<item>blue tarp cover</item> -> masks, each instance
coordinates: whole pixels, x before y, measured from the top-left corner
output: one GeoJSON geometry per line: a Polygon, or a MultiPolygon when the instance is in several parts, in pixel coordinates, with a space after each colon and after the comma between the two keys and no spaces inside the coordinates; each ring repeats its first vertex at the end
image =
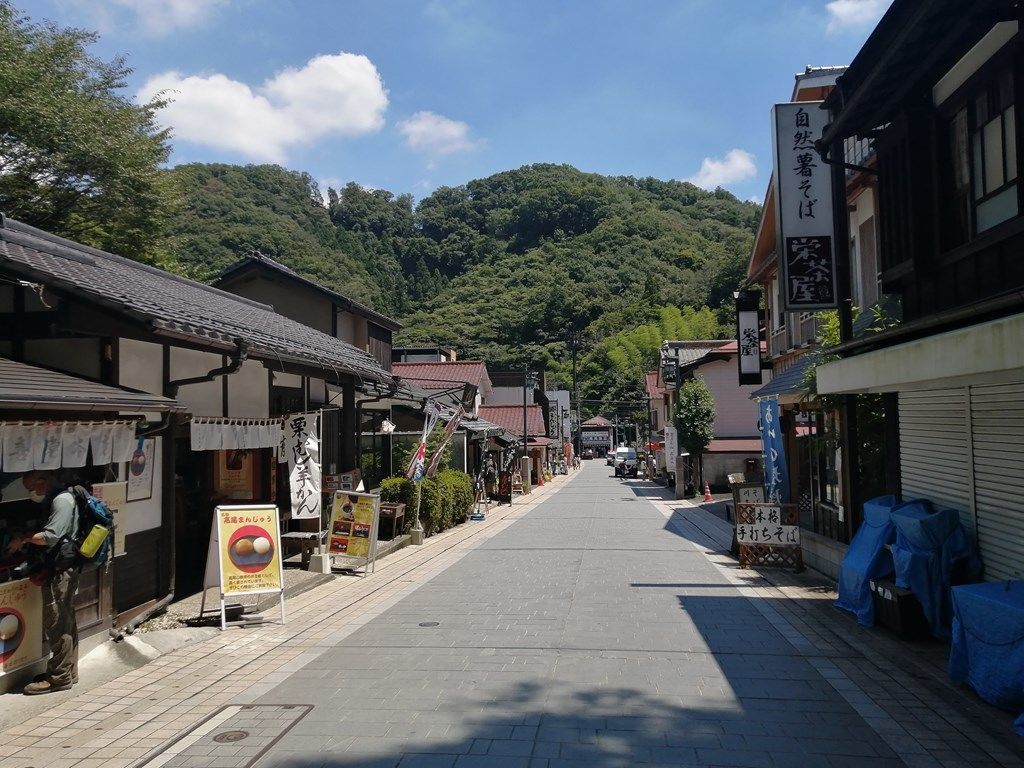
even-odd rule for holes
{"type": "Polygon", "coordinates": [[[892,559],[885,545],[891,543],[895,535],[890,513],[896,502],[895,496],[877,497],[865,503],[863,510],[863,521],[850,544],[841,565],[838,587],[839,597],[835,604],[839,608],[854,614],[861,625],[870,626],[874,625],[874,610],[870,586],[871,581],[891,575],[893,571],[892,559]]]}
{"type": "Polygon", "coordinates": [[[896,506],[892,511],[892,519],[896,529],[896,538],[892,548],[897,587],[910,589],[918,599],[933,634],[938,637],[949,637],[952,614],[950,587],[954,566],[961,561],[969,561],[963,575],[971,580],[978,575],[979,569],[971,540],[960,522],[959,512],[954,509],[935,511],[930,503],[924,500],[912,500],[896,506]]]}
{"type": "MultiPolygon", "coordinates": [[[[1024,711],[1024,581],[1009,581],[965,585],[952,588],[953,617],[949,675],[957,683],[968,682],[981,698],[994,705],[1015,712],[1024,711]]],[[[1016,721],[1015,730],[1024,736],[1024,715],[1016,721]]]]}

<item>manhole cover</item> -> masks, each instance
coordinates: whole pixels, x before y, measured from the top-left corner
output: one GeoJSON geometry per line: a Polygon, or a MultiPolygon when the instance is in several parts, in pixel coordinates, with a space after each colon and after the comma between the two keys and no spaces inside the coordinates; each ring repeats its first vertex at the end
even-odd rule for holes
{"type": "Polygon", "coordinates": [[[249,732],[242,730],[233,730],[220,733],[212,737],[212,741],[223,744],[226,743],[233,743],[243,740],[249,736],[249,732]]]}
{"type": "Polygon", "coordinates": [[[433,621],[429,621],[425,622],[420,622],[419,625],[421,627],[434,627],[439,626],[439,622],[433,621]]]}
{"type": "Polygon", "coordinates": [[[268,704],[251,705],[227,705],[175,739],[147,756],[140,765],[152,768],[177,768],[184,766],[200,765],[204,768],[248,768],[256,764],[266,752],[300,720],[312,710],[312,705],[268,704]]]}

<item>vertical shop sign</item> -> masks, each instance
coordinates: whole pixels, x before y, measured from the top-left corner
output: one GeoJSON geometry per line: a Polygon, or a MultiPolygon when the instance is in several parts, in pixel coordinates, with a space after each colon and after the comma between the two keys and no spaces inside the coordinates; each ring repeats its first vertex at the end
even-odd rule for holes
{"type": "Polygon", "coordinates": [[[292,414],[285,419],[283,430],[283,443],[289,466],[289,481],[291,501],[291,511],[293,519],[320,519],[321,511],[321,468],[319,462],[318,413],[292,414]]]}
{"type": "Polygon", "coordinates": [[[789,503],[789,486],[788,473],[780,423],[778,401],[774,398],[767,398],[759,401],[759,411],[767,501],[774,503],[789,503]]]}
{"type": "Polygon", "coordinates": [[[829,118],[828,112],[820,108],[821,102],[777,103],[772,110],[774,161],[774,187],[776,203],[777,244],[783,279],[783,305],[786,312],[837,308],[837,268],[835,256],[831,169],[820,157],[815,147],[829,118]]]}
{"type": "Polygon", "coordinates": [[[759,310],[760,294],[755,291],[744,290],[736,294],[736,306],[739,385],[761,385],[762,379],[760,328],[760,314],[759,310]]]}

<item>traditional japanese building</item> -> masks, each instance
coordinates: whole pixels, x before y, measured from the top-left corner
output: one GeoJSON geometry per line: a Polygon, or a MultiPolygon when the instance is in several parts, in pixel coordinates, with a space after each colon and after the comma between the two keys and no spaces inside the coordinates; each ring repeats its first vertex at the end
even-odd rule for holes
{"type": "MultiPolygon", "coordinates": [[[[860,337],[846,329],[835,351],[843,358],[817,368],[818,392],[830,395],[881,394],[884,404],[887,490],[906,497],[928,498],[941,508],[955,508],[977,541],[988,579],[1019,578],[1024,557],[1024,293],[1024,195],[1020,165],[1024,136],[1016,111],[1024,80],[1024,53],[1019,4],[1006,0],[978,0],[974,2],[896,0],[827,99],[833,117],[822,138],[830,160],[840,159],[848,142],[870,138],[876,150],[880,243],[878,266],[882,293],[895,297],[901,310],[895,322],[860,337]]],[[[839,263],[870,279],[870,264],[842,251],[843,231],[838,231],[839,263]]],[[[839,188],[837,205],[850,204],[849,191],[839,188]]],[[[853,423],[849,443],[865,444],[853,423]]]]}
{"type": "MultiPolygon", "coordinates": [[[[118,512],[123,541],[113,561],[98,576],[96,589],[83,590],[78,599],[85,623],[96,631],[123,625],[202,586],[213,508],[220,502],[270,502],[289,513],[287,472],[279,472],[273,450],[279,445],[281,415],[322,409],[329,391],[350,392],[342,412],[354,402],[356,392],[388,394],[396,384],[379,358],[341,339],[279,314],[272,306],[64,239],[8,219],[0,219],[0,352],[11,386],[22,386],[21,398],[0,403],[5,433],[25,420],[110,423],[121,442],[115,451],[100,438],[83,456],[77,448],[57,468],[70,478],[127,484],[127,496],[118,512]],[[204,445],[197,445],[195,425],[202,422],[204,445]]],[[[3,462],[5,488],[26,472],[24,462],[3,462]]],[[[355,441],[339,447],[338,462],[356,462],[355,441]]],[[[0,518],[13,507],[0,502],[0,518]]]]}

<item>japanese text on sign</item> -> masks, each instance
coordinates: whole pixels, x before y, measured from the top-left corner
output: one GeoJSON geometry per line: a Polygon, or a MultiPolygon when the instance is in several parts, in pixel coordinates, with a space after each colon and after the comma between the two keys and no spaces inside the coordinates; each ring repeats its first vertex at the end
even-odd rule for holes
{"type": "Polygon", "coordinates": [[[318,413],[292,414],[286,418],[283,425],[283,443],[289,466],[289,481],[292,517],[296,519],[319,519],[321,512],[321,469],[319,463],[319,442],[317,428],[318,413]]]}
{"type": "Polygon", "coordinates": [[[773,110],[773,128],[775,152],[774,175],[778,244],[783,273],[783,304],[787,312],[837,307],[836,266],[833,243],[834,231],[831,199],[832,195],[831,170],[818,154],[815,143],[828,119],[827,111],[820,109],[820,102],[776,104],[773,110]]]}

